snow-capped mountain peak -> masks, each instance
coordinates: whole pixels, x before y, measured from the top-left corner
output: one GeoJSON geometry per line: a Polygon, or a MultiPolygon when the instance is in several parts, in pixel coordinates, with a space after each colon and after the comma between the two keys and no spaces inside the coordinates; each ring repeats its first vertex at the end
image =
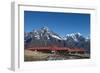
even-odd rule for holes
{"type": "Polygon", "coordinates": [[[64,40],[71,40],[71,39],[75,41],[76,42],[78,42],[78,40],[82,35],[78,32],[76,33],[67,34],[64,38],[64,40]]]}
{"type": "Polygon", "coordinates": [[[37,40],[42,39],[47,40],[51,38],[58,39],[58,40],[62,40],[62,38],[56,33],[52,31],[47,27],[42,27],[42,28],[35,30],[35,28],[32,32],[28,33],[27,32],[28,36],[25,35],[25,37],[31,37],[33,39],[39,39],[37,40]]]}
{"type": "Polygon", "coordinates": [[[75,36],[76,35],[80,36],[82,35],[78,32],[76,33],[67,34],[66,36],[75,36]]]}
{"type": "Polygon", "coordinates": [[[50,31],[48,27],[44,26],[45,27],[40,28],[40,31],[45,31],[46,32],[50,31]]]}

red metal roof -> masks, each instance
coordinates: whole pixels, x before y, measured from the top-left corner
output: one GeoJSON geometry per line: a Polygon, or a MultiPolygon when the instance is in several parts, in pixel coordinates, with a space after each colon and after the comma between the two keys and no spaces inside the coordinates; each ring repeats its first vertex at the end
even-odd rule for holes
{"type": "Polygon", "coordinates": [[[75,48],[67,50],[71,52],[78,51],[76,52],[84,51],[86,50],[82,48],[75,48]]]}
{"type": "Polygon", "coordinates": [[[76,52],[82,51],[86,51],[82,48],[73,48],[61,47],[31,47],[33,48],[29,48],[27,49],[34,50],[66,50],[71,52],[78,51],[76,52]]]}

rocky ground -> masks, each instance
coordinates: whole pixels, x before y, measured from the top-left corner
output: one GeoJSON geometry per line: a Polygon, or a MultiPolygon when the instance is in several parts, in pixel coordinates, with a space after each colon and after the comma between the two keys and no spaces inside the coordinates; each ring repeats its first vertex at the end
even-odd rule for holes
{"type": "Polygon", "coordinates": [[[37,51],[25,50],[24,53],[24,61],[42,61],[55,60],[62,60],[75,59],[86,59],[90,58],[90,55],[88,54],[65,54],[67,55],[63,54],[65,55],[61,54],[56,54],[52,53],[54,54],[50,53],[45,53],[37,51]]]}

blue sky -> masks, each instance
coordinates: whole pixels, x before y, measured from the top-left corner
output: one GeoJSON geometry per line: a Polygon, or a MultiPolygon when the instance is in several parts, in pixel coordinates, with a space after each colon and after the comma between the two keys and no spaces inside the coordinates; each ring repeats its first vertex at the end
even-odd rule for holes
{"type": "Polygon", "coordinates": [[[44,12],[28,11],[24,11],[24,30],[25,32],[29,32],[33,30],[34,29],[38,29],[44,26],[45,26],[57,33],[61,36],[65,36],[67,34],[79,32],[85,36],[89,36],[90,32],[90,14],[86,14],[72,13],[66,13],[50,12],[44,12]]]}

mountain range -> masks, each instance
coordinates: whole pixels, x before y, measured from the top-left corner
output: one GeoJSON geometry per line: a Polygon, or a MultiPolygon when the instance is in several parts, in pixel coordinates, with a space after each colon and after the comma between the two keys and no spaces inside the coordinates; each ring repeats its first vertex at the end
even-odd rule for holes
{"type": "Polygon", "coordinates": [[[34,30],[30,32],[24,32],[24,41],[25,45],[24,43],[25,48],[34,47],[39,46],[37,47],[46,46],[55,46],[62,47],[77,48],[83,48],[88,52],[90,52],[90,38],[89,37],[87,38],[85,37],[81,34],[79,32],[77,33],[66,34],[64,37],[62,37],[58,34],[55,32],[54,32],[47,27],[42,27],[42,28],[35,30],[34,30]]]}

